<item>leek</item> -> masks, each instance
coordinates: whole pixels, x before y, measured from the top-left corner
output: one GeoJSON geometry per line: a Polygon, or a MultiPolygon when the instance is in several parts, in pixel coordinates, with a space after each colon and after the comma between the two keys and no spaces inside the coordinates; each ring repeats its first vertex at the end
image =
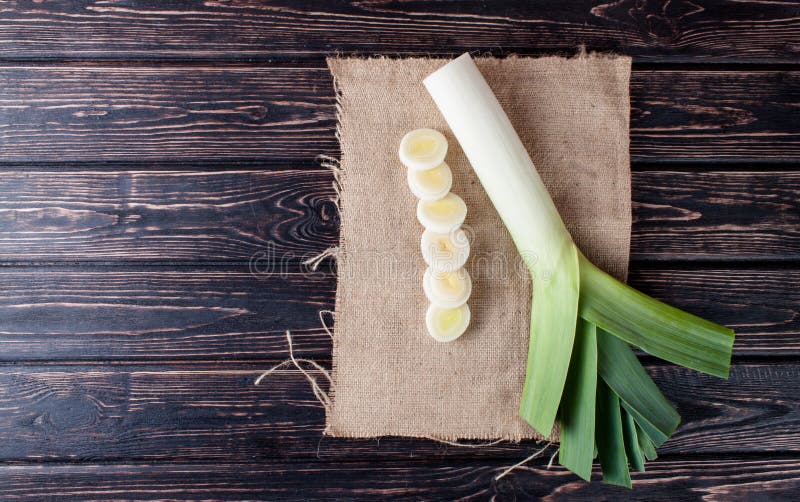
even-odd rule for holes
{"type": "Polygon", "coordinates": [[[632,415],[635,421],[649,438],[655,447],[660,447],[670,436],[670,434],[665,433],[649,421],[636,410],[623,401],[621,405],[628,413],[632,415]]]}
{"type": "Polygon", "coordinates": [[[722,378],[728,375],[734,335],[732,330],[668,306],[618,281],[592,264],[576,247],[520,139],[482,75],[468,54],[464,54],[427,77],[423,82],[463,150],[511,236],[530,273],[533,285],[528,362],[520,404],[520,416],[542,435],[550,436],[557,414],[565,427],[562,437],[567,449],[558,461],[587,479],[587,453],[593,446],[586,425],[590,422],[584,413],[594,407],[595,438],[605,481],[630,486],[627,461],[636,469],[643,467],[641,457],[655,457],[654,447],[669,439],[680,418],[640,365],[628,344],[634,345],[659,358],[722,378]],[[586,396],[590,372],[599,372],[602,378],[596,378],[596,403],[586,396]],[[595,338],[597,359],[586,356],[591,349],[587,337],[595,338]],[[623,439],[623,415],[628,446],[623,439]],[[588,445],[574,444],[578,437],[588,445]]]}
{"type": "Polygon", "coordinates": [[[599,329],[597,333],[598,341],[598,370],[603,379],[627,406],[635,410],[635,414],[641,417],[663,434],[665,438],[673,433],[680,421],[680,416],[666,399],[641,365],[629,346],[623,341],[599,329]]]}
{"type": "Polygon", "coordinates": [[[533,294],[527,374],[520,404],[520,415],[545,436],[550,436],[566,379],[577,320],[580,281],[577,250],[529,156],[513,127],[469,55],[465,54],[428,77],[424,82],[473,167],[514,241],[533,278],[533,294]]]}
{"type": "Polygon", "coordinates": [[[733,331],[665,304],[621,283],[599,269],[581,255],[581,288],[585,291],[581,298],[580,315],[597,326],[657,357],[683,366],[723,378],[728,377],[733,339],[733,331]]]}
{"type": "Polygon", "coordinates": [[[638,472],[644,472],[644,457],[640,447],[636,429],[636,425],[632,416],[623,409],[622,412],[622,424],[623,428],[624,444],[627,457],[632,469],[638,472]]]}
{"type": "Polygon", "coordinates": [[[631,482],[624,444],[623,427],[619,399],[603,381],[599,381],[597,385],[597,426],[596,439],[599,459],[603,473],[603,481],[607,483],[622,486],[631,487],[631,482]]]}
{"type": "Polygon", "coordinates": [[[595,325],[580,320],[576,335],[572,358],[570,362],[564,395],[561,402],[560,413],[560,436],[559,463],[586,480],[590,479],[594,457],[596,388],[597,384],[597,341],[595,325]]]}
{"type": "Polygon", "coordinates": [[[641,451],[646,459],[651,461],[657,459],[657,454],[654,446],[651,440],[637,424],[636,427],[637,438],[639,442],[639,446],[641,451]]]}

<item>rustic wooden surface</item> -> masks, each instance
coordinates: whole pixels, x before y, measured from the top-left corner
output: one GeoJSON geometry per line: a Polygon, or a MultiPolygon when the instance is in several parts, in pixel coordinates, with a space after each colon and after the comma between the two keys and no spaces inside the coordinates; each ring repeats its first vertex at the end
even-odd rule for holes
{"type": "Polygon", "coordinates": [[[350,2],[322,2],[227,0],[165,4],[156,1],[120,2],[89,0],[62,2],[12,1],[3,16],[6,22],[0,31],[0,46],[4,57],[35,59],[87,58],[176,59],[296,59],[337,51],[365,54],[425,54],[471,50],[537,53],[559,50],[570,52],[581,43],[593,48],[628,53],[644,60],[693,62],[711,60],[795,62],[800,52],[797,37],[797,5],[791,2],[755,0],[681,0],[666,2],[655,0],[612,0],[606,3],[582,0],[566,5],[558,0],[531,3],[503,0],[490,2],[449,0],[444,2],[369,0],[350,2]]]}
{"type": "Polygon", "coordinates": [[[420,499],[698,500],[791,499],[800,487],[800,186],[800,4],[755,0],[627,0],[562,2],[402,1],[315,2],[231,0],[199,2],[106,1],[50,2],[0,0],[0,361],[0,500],[135,500],[420,499]],[[646,366],[685,419],[645,474],[634,474],[634,491],[584,483],[561,467],[545,468],[550,453],[497,482],[492,477],[534,450],[531,442],[472,449],[417,439],[346,440],[322,437],[323,413],[302,375],[286,369],[258,388],[251,384],[258,373],[288,356],[283,330],[292,329],[297,353],[330,365],[330,341],[317,320],[317,310],[333,308],[335,263],[311,273],[300,261],[338,241],[338,222],[329,173],[318,164],[317,154],[337,154],[333,89],[323,59],[328,54],[453,55],[465,50],[494,54],[572,54],[580,44],[635,56],[631,88],[631,132],[633,224],[630,283],[660,299],[737,329],[731,380],[717,380],[643,356],[646,366]]]}
{"type": "MultiPolygon", "coordinates": [[[[302,68],[257,65],[216,67],[208,65],[174,66],[86,64],[0,67],[0,81],[4,94],[0,109],[8,118],[0,134],[3,144],[0,160],[21,163],[71,161],[162,161],[212,159],[219,161],[289,159],[309,165],[319,153],[336,154],[339,148],[335,136],[335,102],[332,80],[321,58],[314,58],[302,68]]],[[[631,80],[631,155],[634,161],[716,160],[754,160],[789,161],[800,159],[800,134],[796,127],[796,105],[800,98],[800,71],[661,70],[657,68],[634,71],[631,80]]]]}
{"type": "MultiPolygon", "coordinates": [[[[322,437],[324,415],[303,375],[291,370],[282,371],[268,384],[257,386],[251,384],[263,370],[263,363],[180,362],[170,361],[160,364],[30,364],[0,369],[0,461],[38,460],[103,461],[167,461],[178,458],[187,461],[267,462],[273,460],[374,461],[452,457],[465,459],[512,458],[534,444],[505,444],[475,450],[404,438],[384,438],[379,441],[322,437]]],[[[683,420],[673,439],[659,449],[659,455],[710,455],[785,452],[800,454],[800,410],[796,405],[800,395],[798,386],[782,384],[800,379],[800,368],[790,364],[741,364],[734,364],[729,380],[723,381],[682,368],[660,364],[647,366],[666,396],[676,404],[683,420]]]]}

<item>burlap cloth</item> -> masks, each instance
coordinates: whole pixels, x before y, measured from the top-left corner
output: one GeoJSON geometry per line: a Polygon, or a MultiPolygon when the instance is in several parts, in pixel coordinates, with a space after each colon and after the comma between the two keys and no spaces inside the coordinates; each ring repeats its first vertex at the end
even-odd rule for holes
{"type": "MultiPolygon", "coordinates": [[[[334,436],[367,437],[390,435],[425,437],[520,440],[539,436],[517,416],[528,350],[531,283],[506,230],[457,143],[422,84],[422,79],[447,61],[439,59],[332,59],[327,60],[338,92],[341,152],[340,198],[341,226],[331,396],[326,433],[334,436]],[[406,184],[406,170],[396,157],[400,139],[407,131],[422,127],[436,128],[450,140],[447,161],[453,172],[453,192],[461,196],[469,208],[465,226],[472,239],[472,253],[468,266],[473,278],[472,322],[467,332],[455,342],[442,344],[427,336],[424,319],[427,304],[421,284],[425,265],[420,252],[421,227],[415,217],[416,200],[406,184]]],[[[629,57],[589,56],[570,58],[479,58],[476,62],[522,138],[577,245],[594,262],[620,279],[627,274],[631,220],[629,156],[629,57]]]]}

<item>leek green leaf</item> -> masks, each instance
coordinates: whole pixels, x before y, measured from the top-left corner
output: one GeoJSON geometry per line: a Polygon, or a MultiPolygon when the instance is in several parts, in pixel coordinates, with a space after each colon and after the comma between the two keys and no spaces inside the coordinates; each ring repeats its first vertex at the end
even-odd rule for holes
{"type": "Polygon", "coordinates": [[[636,430],[636,426],[632,416],[622,408],[622,424],[626,455],[632,469],[637,472],[645,472],[643,454],[640,448],[636,430]]]}
{"type": "Polygon", "coordinates": [[[586,480],[590,480],[594,455],[597,371],[597,343],[595,326],[579,318],[566,382],[559,413],[560,419],[560,440],[559,463],[586,480]]]}
{"type": "Polygon", "coordinates": [[[598,268],[581,255],[580,260],[581,286],[580,315],[597,326],[657,357],[689,368],[723,378],[728,377],[734,336],[732,330],[672,307],[646,295],[616,280],[598,268]]]}
{"type": "Polygon", "coordinates": [[[671,434],[665,434],[625,402],[621,400],[621,403],[624,409],[633,416],[635,422],[636,422],[652,441],[655,447],[660,447],[664,442],[670,438],[671,434]]]}
{"type": "Polygon", "coordinates": [[[639,443],[640,449],[647,460],[651,461],[656,459],[657,455],[656,450],[652,442],[648,436],[647,436],[637,423],[636,425],[636,430],[637,436],[639,443]]]}
{"type": "Polygon", "coordinates": [[[532,268],[539,274],[534,274],[529,349],[525,381],[520,404],[520,416],[544,436],[550,436],[562,396],[571,357],[577,319],[579,287],[578,253],[571,241],[565,241],[556,255],[560,258],[552,268],[541,266],[532,268]]]}
{"type": "Polygon", "coordinates": [[[596,442],[603,475],[603,482],[630,488],[631,482],[625,450],[622,426],[620,403],[618,398],[602,379],[598,379],[597,386],[596,442]]]}
{"type": "Polygon", "coordinates": [[[637,434],[640,444],[640,448],[643,454],[648,461],[652,461],[657,459],[658,457],[655,447],[650,439],[637,425],[637,434]]]}
{"type": "Polygon", "coordinates": [[[597,332],[598,346],[598,370],[603,379],[628,407],[634,409],[636,413],[662,433],[665,439],[673,433],[680,421],[680,416],[652,380],[627,343],[599,328],[597,332]]]}

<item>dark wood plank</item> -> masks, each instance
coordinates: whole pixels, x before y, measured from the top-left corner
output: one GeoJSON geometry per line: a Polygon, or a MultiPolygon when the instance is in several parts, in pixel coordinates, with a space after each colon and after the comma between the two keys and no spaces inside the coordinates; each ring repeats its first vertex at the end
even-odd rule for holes
{"type": "MultiPolygon", "coordinates": [[[[296,267],[255,268],[255,275],[244,267],[187,268],[62,268],[0,268],[0,361],[90,360],[263,359],[287,357],[284,330],[293,330],[297,352],[308,357],[330,357],[330,341],[321,328],[317,310],[333,308],[336,281],[330,273],[300,273],[296,267]]],[[[736,329],[735,355],[768,355],[787,356],[800,354],[800,298],[798,270],[654,269],[636,265],[632,270],[630,283],[643,291],[680,308],[736,329]]]]}
{"type": "Polygon", "coordinates": [[[489,49],[523,53],[556,49],[571,51],[579,44],[587,44],[589,48],[624,52],[645,59],[683,61],[700,59],[709,60],[794,61],[799,55],[798,40],[800,9],[792,2],[699,0],[671,2],[621,0],[609,2],[583,1],[565,4],[556,0],[537,2],[494,1],[400,2],[389,0],[304,4],[283,0],[266,2],[216,1],[163,6],[157,2],[128,2],[121,4],[89,0],[80,2],[11,2],[4,10],[4,22],[0,30],[0,55],[9,58],[192,58],[297,57],[339,51],[356,51],[364,53],[417,54],[489,49]]]}
{"type": "MultiPolygon", "coordinates": [[[[278,460],[320,459],[326,461],[413,458],[464,457],[523,458],[532,445],[506,444],[476,449],[450,446],[431,441],[408,438],[346,439],[323,437],[324,413],[303,376],[297,371],[279,370],[260,386],[253,386],[254,379],[270,365],[206,365],[195,363],[179,366],[108,366],[7,366],[0,369],[0,460],[66,460],[79,461],[127,459],[176,461],[194,459],[256,462],[278,460]]],[[[800,452],[800,410],[796,405],[800,395],[796,382],[800,375],[800,367],[793,365],[735,365],[727,382],[674,366],[656,366],[649,369],[666,396],[676,403],[684,421],[671,440],[660,449],[663,454],[782,452],[800,452]]]]}
{"type": "Polygon", "coordinates": [[[91,501],[132,500],[313,500],[326,499],[479,500],[490,499],[500,501],[540,499],[555,500],[661,500],[679,501],[712,500],[791,500],[800,488],[800,461],[793,459],[714,458],[701,460],[660,460],[647,463],[647,473],[633,473],[633,491],[601,484],[598,471],[594,473],[595,483],[586,483],[559,467],[546,468],[547,459],[536,461],[497,482],[493,480],[505,465],[496,460],[481,460],[454,464],[450,461],[426,462],[366,463],[265,463],[258,465],[219,463],[211,465],[183,464],[111,464],[17,465],[0,467],[0,497],[9,500],[40,500],[47,499],[91,501]]]}
{"type": "Polygon", "coordinates": [[[116,268],[100,269],[0,268],[0,358],[6,361],[72,359],[207,359],[211,360],[274,357],[286,357],[285,329],[296,331],[297,351],[314,354],[329,353],[331,341],[319,325],[318,310],[333,308],[335,279],[329,275],[290,272],[277,265],[269,276],[263,268],[253,275],[247,267],[196,269],[172,268],[132,269],[116,268]]]}
{"type": "MultiPolygon", "coordinates": [[[[193,262],[246,261],[269,252],[275,260],[301,260],[338,243],[338,215],[333,201],[332,174],[309,165],[309,170],[271,170],[255,169],[170,171],[165,169],[88,171],[76,169],[5,171],[0,179],[0,261],[19,263],[35,261],[114,261],[157,262],[185,260],[193,262]]],[[[631,257],[638,260],[754,260],[788,261],[800,259],[800,173],[783,171],[753,172],[720,171],[702,172],[636,170],[632,176],[633,218],[631,257]]]]}
{"type": "MultiPolygon", "coordinates": [[[[3,67],[0,71],[0,161],[12,162],[108,160],[237,159],[292,159],[309,161],[321,153],[336,154],[334,95],[329,74],[322,68],[168,67],[133,67],[58,66],[52,67],[3,67]]],[[[688,159],[718,160],[768,159],[786,161],[800,159],[800,134],[793,114],[800,95],[800,71],[644,71],[634,73],[631,84],[631,154],[634,159],[660,161],[688,159]]]]}
{"type": "Polygon", "coordinates": [[[796,159],[800,153],[800,131],[798,127],[796,104],[800,101],[800,72],[756,72],[652,71],[633,74],[630,85],[631,103],[631,139],[630,150],[632,157],[657,159],[661,157],[730,160],[745,158],[783,160],[796,159]]]}
{"type": "Polygon", "coordinates": [[[715,171],[710,172],[643,171],[632,173],[633,222],[630,257],[641,260],[774,260],[800,260],[800,173],[778,171],[750,172],[715,171]]]}
{"type": "Polygon", "coordinates": [[[165,159],[171,162],[175,159],[264,158],[276,157],[313,159],[316,154],[336,151],[334,101],[331,79],[326,69],[178,67],[147,67],[118,65],[114,68],[82,67],[7,67],[0,69],[0,160],[26,162],[37,160],[165,159]]]}
{"type": "Polygon", "coordinates": [[[250,168],[246,170],[208,171],[139,171],[135,170],[94,172],[77,170],[5,171],[0,178],[0,261],[41,260],[95,261],[108,260],[148,261],[245,261],[269,252],[275,260],[302,260],[338,243],[338,212],[333,201],[332,176],[328,170],[299,171],[295,170],[265,171],[250,168]]]}

